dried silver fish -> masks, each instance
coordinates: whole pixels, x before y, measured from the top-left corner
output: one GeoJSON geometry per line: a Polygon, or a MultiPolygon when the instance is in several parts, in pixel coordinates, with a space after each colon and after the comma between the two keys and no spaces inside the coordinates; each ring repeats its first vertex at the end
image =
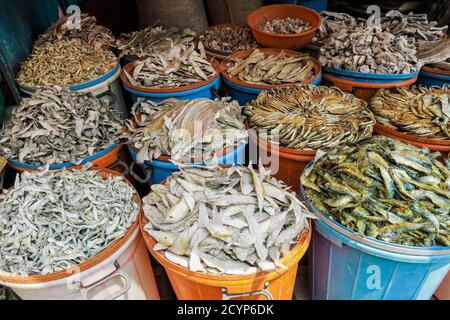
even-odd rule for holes
{"type": "Polygon", "coordinates": [[[297,34],[305,32],[311,29],[311,24],[299,18],[288,17],[284,18],[276,18],[272,20],[267,21],[257,27],[262,30],[270,33],[281,34],[297,34]]]}
{"type": "Polygon", "coordinates": [[[213,27],[203,32],[199,39],[204,43],[205,48],[208,49],[228,53],[232,53],[259,47],[254,38],[250,28],[245,25],[232,25],[228,26],[221,26],[213,27]]]}

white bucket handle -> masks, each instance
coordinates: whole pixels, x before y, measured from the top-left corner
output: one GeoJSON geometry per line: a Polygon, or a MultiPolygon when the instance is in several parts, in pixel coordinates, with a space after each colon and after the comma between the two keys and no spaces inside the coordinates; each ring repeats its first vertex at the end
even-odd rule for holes
{"type": "Polygon", "coordinates": [[[248,293],[228,294],[227,292],[227,288],[222,288],[222,300],[231,300],[237,298],[244,297],[248,297],[258,295],[263,295],[268,300],[273,300],[273,297],[269,290],[269,284],[267,281],[264,285],[264,289],[255,291],[247,292],[248,293]]]}
{"type": "Polygon", "coordinates": [[[129,276],[124,272],[120,269],[120,265],[116,259],[114,263],[115,270],[110,273],[102,278],[88,285],[84,285],[81,281],[77,282],[76,284],[80,290],[83,300],[88,300],[88,293],[92,290],[109,280],[116,277],[121,277],[124,281],[124,286],[117,291],[104,298],[104,300],[114,300],[126,293],[131,287],[131,282],[129,276]]]}

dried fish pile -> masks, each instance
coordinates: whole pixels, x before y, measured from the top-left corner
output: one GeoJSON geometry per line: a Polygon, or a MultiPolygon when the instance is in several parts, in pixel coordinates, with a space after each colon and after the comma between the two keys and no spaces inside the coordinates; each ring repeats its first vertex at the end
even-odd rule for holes
{"type": "Polygon", "coordinates": [[[250,127],[258,131],[259,137],[287,148],[298,149],[331,149],[340,145],[354,143],[367,138],[371,136],[375,122],[374,116],[368,108],[365,102],[336,88],[321,86],[297,86],[286,88],[279,88],[260,93],[257,98],[245,107],[244,114],[247,115],[250,127]]]}
{"type": "Polygon", "coordinates": [[[417,56],[420,61],[425,65],[434,68],[436,68],[447,71],[450,71],[450,39],[446,39],[448,40],[443,40],[431,42],[420,42],[416,44],[417,50],[417,56]]]}
{"type": "Polygon", "coordinates": [[[73,170],[75,171],[23,173],[17,178],[14,188],[1,195],[0,218],[0,271],[27,275],[46,274],[63,270],[79,264],[96,255],[125,234],[136,219],[139,211],[139,204],[132,198],[138,195],[133,188],[120,176],[110,176],[104,179],[92,170],[73,170]]]}
{"type": "Polygon", "coordinates": [[[444,86],[443,88],[433,87],[412,86],[411,88],[404,88],[382,89],[377,92],[370,102],[370,107],[374,114],[378,122],[395,130],[416,136],[435,139],[450,139],[450,86],[444,86]]]}
{"type": "Polygon", "coordinates": [[[384,241],[411,246],[450,246],[450,170],[449,163],[444,165],[436,159],[437,154],[430,154],[427,149],[422,149],[385,137],[377,136],[350,147],[339,148],[323,156],[304,172],[301,181],[310,200],[326,215],[358,233],[384,241]]]}
{"type": "Polygon", "coordinates": [[[131,75],[125,71],[126,76],[132,85],[141,87],[152,88],[175,88],[192,85],[209,79],[217,72],[210,62],[206,60],[206,54],[201,41],[198,47],[199,51],[196,51],[194,45],[188,46],[175,46],[167,54],[154,54],[143,60],[135,61],[133,71],[131,75]]]}
{"type": "Polygon", "coordinates": [[[120,57],[128,55],[143,58],[149,57],[156,53],[162,54],[168,52],[173,48],[182,45],[189,46],[193,44],[196,45],[196,32],[188,28],[183,30],[173,27],[166,29],[161,26],[154,27],[153,25],[142,30],[133,32],[129,34],[122,34],[116,42],[117,47],[120,53],[120,57]]]}
{"type": "Polygon", "coordinates": [[[313,38],[313,42],[321,42],[328,38],[332,33],[336,33],[340,31],[345,28],[351,28],[357,26],[357,20],[349,14],[327,11],[321,11],[321,24],[319,28],[316,33],[315,37],[313,38]]]}
{"type": "Polygon", "coordinates": [[[47,42],[52,42],[63,39],[74,41],[77,45],[87,44],[92,46],[96,49],[108,49],[114,47],[115,43],[115,38],[110,30],[107,28],[96,24],[97,22],[96,18],[87,14],[81,14],[79,22],[79,26],[76,25],[77,21],[74,16],[63,16],[44,33],[40,35],[34,46],[40,46],[47,42]]]}
{"type": "Polygon", "coordinates": [[[132,111],[136,120],[129,120],[126,124],[129,131],[128,140],[138,150],[137,161],[139,163],[156,158],[162,155],[167,155],[176,160],[183,158],[196,158],[200,157],[206,161],[211,159],[212,155],[230,146],[237,146],[247,141],[247,132],[243,123],[243,118],[241,114],[241,108],[236,101],[228,102],[224,100],[213,100],[201,98],[188,101],[184,100],[168,99],[158,105],[154,105],[148,102],[138,101],[133,107],[132,111]]]}
{"type": "Polygon", "coordinates": [[[306,22],[299,18],[285,17],[287,18],[278,18],[268,21],[262,24],[257,27],[262,30],[270,33],[281,34],[298,34],[303,33],[311,29],[311,23],[306,22]]]}
{"type": "Polygon", "coordinates": [[[246,50],[259,47],[254,38],[252,34],[251,30],[248,26],[234,25],[229,26],[219,27],[209,29],[204,32],[200,37],[200,41],[202,41],[207,49],[210,49],[223,52],[230,53],[246,50]]]}
{"type": "Polygon", "coordinates": [[[89,81],[99,77],[112,70],[117,64],[117,59],[111,51],[98,49],[86,44],[78,45],[69,40],[58,40],[54,42],[47,42],[40,46],[34,48],[32,54],[23,64],[17,76],[17,81],[20,85],[25,87],[36,88],[48,85],[50,86],[55,85],[67,87],[89,81]]]}
{"type": "Polygon", "coordinates": [[[144,229],[158,242],[154,250],[165,250],[165,257],[173,262],[193,271],[217,274],[250,274],[262,270],[272,270],[281,265],[279,260],[289,252],[303,230],[310,227],[307,218],[311,215],[293,192],[288,192],[284,183],[273,178],[261,167],[258,173],[251,168],[239,167],[224,168],[223,167],[184,167],[181,172],[176,173],[163,185],[152,185],[152,191],[143,199],[145,216],[150,220],[144,229]]]}
{"type": "Polygon", "coordinates": [[[5,123],[3,132],[0,136],[0,154],[11,160],[17,160],[23,163],[38,165],[63,163],[64,162],[78,163],[85,158],[93,154],[101,151],[112,145],[122,134],[123,126],[117,114],[100,100],[90,95],[75,92],[71,92],[56,86],[41,88],[29,98],[23,98],[19,106],[13,108],[11,121],[5,123]]]}
{"type": "Polygon", "coordinates": [[[309,80],[319,71],[317,66],[309,55],[300,53],[294,56],[286,54],[283,50],[277,54],[267,54],[256,48],[247,58],[234,57],[230,57],[226,64],[226,71],[230,77],[235,78],[246,83],[261,85],[270,85],[291,84],[309,80]]]}
{"type": "Polygon", "coordinates": [[[320,53],[319,60],[323,66],[366,73],[400,74],[413,73],[420,69],[420,65],[416,56],[416,47],[403,36],[396,36],[377,27],[359,27],[346,28],[337,33],[333,33],[320,48],[320,53]]]}

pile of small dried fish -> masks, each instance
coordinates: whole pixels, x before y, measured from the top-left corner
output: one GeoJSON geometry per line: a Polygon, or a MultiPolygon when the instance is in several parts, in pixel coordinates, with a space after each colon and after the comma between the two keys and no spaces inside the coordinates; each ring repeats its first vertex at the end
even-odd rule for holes
{"type": "Polygon", "coordinates": [[[92,80],[101,76],[112,70],[117,64],[117,59],[111,51],[98,49],[86,44],[78,45],[69,40],[57,40],[54,42],[47,42],[40,46],[34,48],[31,56],[24,62],[17,77],[17,81],[21,86],[35,88],[47,85],[57,85],[66,87],[92,80]]]}
{"type": "Polygon", "coordinates": [[[319,60],[323,66],[366,73],[400,74],[413,73],[420,69],[420,65],[416,56],[416,47],[403,36],[396,36],[377,27],[363,27],[359,26],[352,28],[345,28],[338,32],[331,35],[320,48],[320,53],[319,60]]]}
{"type": "Polygon", "coordinates": [[[168,52],[164,54],[154,54],[143,60],[135,61],[132,75],[125,71],[126,76],[132,85],[137,86],[151,88],[174,88],[192,85],[206,80],[210,78],[217,72],[211,63],[206,60],[206,54],[203,45],[199,42],[198,47],[199,51],[196,51],[193,44],[188,47],[183,45],[175,46],[168,52]]]}
{"type": "Polygon", "coordinates": [[[450,246],[450,164],[443,165],[437,158],[437,154],[430,154],[427,149],[422,149],[382,136],[375,136],[351,147],[339,148],[321,157],[303,173],[301,181],[310,200],[326,215],[358,233],[384,241],[411,246],[430,246],[439,245],[450,246]]]}
{"type": "Polygon", "coordinates": [[[166,258],[190,270],[216,274],[250,274],[262,270],[273,270],[278,266],[283,267],[278,260],[288,253],[302,231],[310,227],[307,218],[311,215],[294,193],[288,192],[284,183],[273,178],[261,166],[259,172],[255,172],[251,167],[247,168],[239,166],[228,168],[196,166],[198,167],[183,167],[181,172],[176,173],[163,185],[152,185],[150,194],[143,199],[145,216],[150,220],[144,229],[158,242],[154,250],[165,250],[166,258]]]}
{"type": "Polygon", "coordinates": [[[301,82],[309,80],[320,70],[309,55],[300,53],[297,55],[291,55],[287,54],[283,51],[277,54],[266,54],[258,49],[255,49],[247,58],[231,57],[227,60],[226,67],[226,71],[230,77],[251,84],[270,85],[289,84],[301,82]]]}
{"type": "Polygon", "coordinates": [[[278,18],[271,20],[267,21],[257,27],[262,30],[270,33],[281,34],[297,34],[305,32],[311,29],[311,23],[306,22],[299,18],[285,17],[287,18],[278,18]]]}
{"type": "Polygon", "coordinates": [[[437,139],[450,139],[450,86],[444,86],[443,88],[433,87],[412,86],[411,88],[404,88],[382,89],[377,92],[370,102],[370,107],[375,115],[378,122],[395,130],[416,136],[437,139]]]}
{"type": "Polygon", "coordinates": [[[315,37],[313,38],[313,42],[321,42],[326,39],[332,34],[340,31],[345,28],[351,28],[357,26],[357,20],[349,14],[343,13],[334,12],[326,11],[321,11],[321,24],[319,28],[316,33],[315,37]]]}
{"type": "Polygon", "coordinates": [[[162,155],[167,155],[176,160],[183,158],[196,158],[200,157],[206,161],[219,151],[231,146],[237,146],[247,141],[247,132],[243,123],[243,117],[241,113],[241,108],[236,101],[228,102],[224,100],[213,100],[201,98],[188,101],[184,100],[168,99],[158,105],[154,105],[149,102],[138,101],[133,107],[132,111],[136,120],[129,120],[126,124],[129,130],[128,140],[139,152],[137,158],[138,163],[157,158],[162,155]]]}
{"type": "Polygon", "coordinates": [[[41,88],[29,98],[23,98],[19,106],[13,108],[11,121],[5,123],[3,131],[0,136],[0,154],[8,158],[29,164],[40,165],[68,162],[77,163],[89,156],[105,149],[113,144],[122,134],[123,126],[117,114],[100,100],[92,96],[76,92],[71,92],[56,86],[41,88]]]}
{"type": "Polygon", "coordinates": [[[214,27],[205,31],[200,37],[200,41],[202,41],[207,49],[210,49],[222,52],[231,53],[250,49],[259,47],[254,38],[252,34],[251,30],[248,26],[238,25],[233,25],[229,26],[219,27],[214,27]]]}
{"type": "Polygon", "coordinates": [[[374,116],[367,107],[366,103],[350,94],[337,89],[323,86],[297,86],[286,88],[279,88],[260,93],[257,98],[245,107],[244,114],[247,115],[250,127],[258,130],[259,137],[274,143],[278,143],[284,147],[295,149],[329,149],[344,144],[354,143],[371,136],[375,122],[374,116]]]}
{"type": "Polygon", "coordinates": [[[67,269],[83,262],[96,255],[125,234],[136,219],[139,211],[139,204],[136,200],[137,192],[120,176],[108,176],[105,180],[92,170],[76,170],[72,171],[24,173],[17,177],[14,188],[0,196],[0,270],[7,272],[27,275],[46,274],[67,269]]]}
{"type": "Polygon", "coordinates": [[[188,28],[181,31],[177,28],[173,27],[166,29],[161,26],[153,27],[155,26],[150,26],[142,30],[133,32],[130,34],[122,34],[117,41],[117,46],[120,53],[120,58],[126,55],[135,56],[139,58],[145,58],[155,54],[163,54],[170,51],[174,47],[181,45],[189,46],[193,44],[196,45],[196,33],[192,30],[188,28]]]}
{"type": "Polygon", "coordinates": [[[81,14],[79,22],[79,26],[76,25],[77,21],[74,16],[63,16],[44,33],[40,35],[34,45],[39,46],[47,42],[52,42],[63,39],[74,41],[77,45],[88,44],[97,49],[108,49],[114,47],[115,43],[115,39],[110,30],[105,27],[96,24],[97,21],[95,17],[87,14],[81,14]]]}

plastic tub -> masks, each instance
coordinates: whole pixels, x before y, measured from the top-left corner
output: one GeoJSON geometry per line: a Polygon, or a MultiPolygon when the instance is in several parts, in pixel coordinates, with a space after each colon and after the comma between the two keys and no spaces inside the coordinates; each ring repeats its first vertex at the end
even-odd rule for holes
{"type": "MultiPolygon", "coordinates": [[[[177,166],[170,161],[170,157],[166,156],[160,156],[157,160],[149,161],[144,162],[144,169],[150,170],[150,184],[159,184],[170,176],[175,172],[179,170],[177,166]]],[[[247,144],[243,143],[236,147],[229,147],[218,154],[218,164],[225,165],[237,165],[245,163],[245,153],[246,145],[247,144]]],[[[129,146],[129,150],[131,154],[133,160],[135,160],[138,152],[129,146]]],[[[204,165],[203,161],[195,161],[190,164],[197,165],[204,165]]],[[[183,162],[187,162],[182,160],[181,160],[183,162]]]]}
{"type": "Polygon", "coordinates": [[[250,13],[247,19],[247,24],[249,25],[256,40],[261,47],[290,49],[295,50],[306,46],[311,43],[316,31],[319,27],[321,22],[321,17],[317,12],[309,8],[301,6],[285,4],[280,4],[261,7],[250,13]],[[264,23],[268,20],[272,20],[276,18],[287,18],[285,17],[299,18],[306,22],[310,22],[311,28],[308,30],[299,34],[276,34],[267,32],[259,29],[258,26],[264,23]]]}
{"type": "MultiPolygon", "coordinates": [[[[316,60],[312,59],[315,65],[316,70],[312,78],[306,81],[291,84],[271,85],[264,85],[250,84],[239,80],[235,78],[230,77],[226,71],[226,65],[229,61],[227,57],[220,63],[219,69],[224,83],[229,94],[233,99],[238,101],[240,105],[244,105],[248,102],[255,99],[261,91],[284,87],[290,87],[301,84],[307,84],[316,85],[320,83],[322,78],[320,63],[316,60]]],[[[300,54],[295,51],[280,49],[263,48],[259,50],[266,54],[277,54],[283,51],[290,56],[295,56],[300,54]]],[[[232,54],[228,58],[246,58],[256,49],[251,49],[232,54]]]]}
{"type": "Polygon", "coordinates": [[[450,268],[450,247],[411,247],[392,244],[360,235],[330,219],[320,212],[307,197],[302,187],[301,192],[309,207],[315,212],[319,219],[314,222],[314,230],[309,259],[310,292],[312,299],[317,300],[331,299],[344,300],[427,300],[431,298],[434,292],[450,268]]]}
{"type": "Polygon", "coordinates": [[[287,4],[301,5],[312,9],[318,12],[328,9],[327,8],[328,1],[326,0],[266,0],[265,2],[268,4],[278,4],[282,3],[287,4]]]}
{"type": "MultiPolygon", "coordinates": [[[[139,97],[156,102],[160,102],[168,98],[175,98],[181,100],[191,100],[197,98],[204,98],[215,99],[215,92],[219,90],[220,86],[220,74],[217,70],[213,76],[206,80],[193,85],[185,86],[177,88],[147,88],[131,85],[123,70],[120,76],[125,89],[126,90],[131,93],[132,98],[135,103],[139,97]]],[[[130,74],[132,74],[134,67],[134,61],[127,64],[123,69],[130,74]]]]}
{"type": "Polygon", "coordinates": [[[442,87],[446,85],[450,84],[450,71],[443,70],[435,68],[424,66],[421,70],[418,77],[417,84],[419,84],[427,86],[435,86],[442,87]]]}
{"type": "Polygon", "coordinates": [[[442,300],[450,300],[450,272],[449,272],[441,283],[440,285],[434,294],[437,299],[442,300]]]}
{"type": "MultiPolygon", "coordinates": [[[[65,299],[69,300],[80,299],[112,299],[127,300],[160,299],[152,268],[144,242],[139,229],[139,215],[137,220],[123,237],[115,241],[100,253],[75,267],[65,270],[45,275],[33,275],[29,276],[13,275],[5,272],[0,273],[0,284],[12,288],[24,300],[56,300],[65,299]]],[[[103,169],[99,172],[102,176],[115,175],[120,175],[112,170],[103,169]]],[[[135,201],[141,202],[137,195],[135,201]]]]}

